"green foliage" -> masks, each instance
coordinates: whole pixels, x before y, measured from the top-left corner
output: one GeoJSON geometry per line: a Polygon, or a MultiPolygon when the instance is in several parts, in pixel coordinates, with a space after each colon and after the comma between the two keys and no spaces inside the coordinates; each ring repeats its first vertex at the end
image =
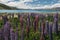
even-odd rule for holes
{"type": "MultiPolygon", "coordinates": [[[[24,22],[24,40],[33,40],[34,38],[36,38],[36,40],[40,40],[40,32],[38,28],[38,31],[34,32],[33,25],[31,24],[31,26],[30,26],[29,38],[26,36],[26,22],[25,21],[27,21],[25,20],[24,22]]],[[[20,40],[21,37],[20,22],[18,18],[11,18],[11,19],[9,19],[11,21],[12,27],[14,28],[14,31],[16,31],[16,22],[18,23],[18,32],[19,34],[18,34],[18,40],[20,40]]],[[[52,36],[53,36],[53,40],[60,40],[60,32],[59,32],[59,35],[57,35],[54,32],[52,36]]],[[[49,21],[53,21],[53,17],[52,16],[47,18],[46,20],[48,19],[49,21]],[[50,20],[51,18],[52,20],[50,20]]],[[[0,20],[0,29],[3,26],[3,20],[0,20]]],[[[49,35],[48,34],[45,36],[46,40],[49,40],[49,35]]],[[[31,23],[33,22],[34,19],[33,19],[33,17],[30,17],[31,18],[31,23]]],[[[40,25],[40,24],[39,24],[40,25]]],[[[40,26],[39,27],[40,27],[40,26]]]]}

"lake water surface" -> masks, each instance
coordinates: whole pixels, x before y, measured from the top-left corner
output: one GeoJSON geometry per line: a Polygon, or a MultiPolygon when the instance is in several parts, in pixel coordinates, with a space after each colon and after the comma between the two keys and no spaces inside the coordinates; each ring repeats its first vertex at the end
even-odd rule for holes
{"type": "Polygon", "coordinates": [[[24,10],[22,9],[20,10],[0,10],[0,13],[6,12],[11,13],[18,12],[16,13],[27,12],[60,12],[60,10],[42,10],[44,9],[40,10],[33,10],[29,9],[25,10],[24,8],[24,10]]]}

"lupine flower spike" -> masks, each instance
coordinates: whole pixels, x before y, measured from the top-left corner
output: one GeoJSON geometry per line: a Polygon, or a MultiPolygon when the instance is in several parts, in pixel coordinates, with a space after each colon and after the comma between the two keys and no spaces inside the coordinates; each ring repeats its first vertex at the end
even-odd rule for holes
{"type": "Polygon", "coordinates": [[[52,40],[53,40],[52,31],[53,23],[51,21],[49,24],[49,39],[52,40]]]}
{"type": "Polygon", "coordinates": [[[24,40],[24,32],[23,21],[23,16],[20,16],[20,20],[21,32],[21,40],[24,40]]]}
{"type": "Polygon", "coordinates": [[[55,30],[56,35],[58,35],[58,14],[56,14],[55,13],[54,18],[55,30]]]}

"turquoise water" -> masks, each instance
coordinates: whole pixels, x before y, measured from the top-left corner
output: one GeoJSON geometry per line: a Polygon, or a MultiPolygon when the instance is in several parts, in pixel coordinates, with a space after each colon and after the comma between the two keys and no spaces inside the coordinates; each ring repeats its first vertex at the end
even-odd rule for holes
{"type": "Polygon", "coordinates": [[[26,9],[27,10],[23,9],[25,10],[22,9],[20,10],[0,10],[0,13],[7,12],[7,13],[11,13],[18,12],[16,13],[27,12],[60,12],[60,10],[45,10],[47,9],[43,10],[45,9],[40,10],[36,10],[26,9]]]}

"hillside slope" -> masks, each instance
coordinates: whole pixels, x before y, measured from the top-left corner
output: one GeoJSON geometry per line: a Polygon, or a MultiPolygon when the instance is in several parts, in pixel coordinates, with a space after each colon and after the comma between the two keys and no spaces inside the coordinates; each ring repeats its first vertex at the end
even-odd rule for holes
{"type": "Polygon", "coordinates": [[[6,5],[0,3],[0,10],[4,9],[11,10],[16,10],[18,8],[12,7],[10,7],[6,5]]]}

